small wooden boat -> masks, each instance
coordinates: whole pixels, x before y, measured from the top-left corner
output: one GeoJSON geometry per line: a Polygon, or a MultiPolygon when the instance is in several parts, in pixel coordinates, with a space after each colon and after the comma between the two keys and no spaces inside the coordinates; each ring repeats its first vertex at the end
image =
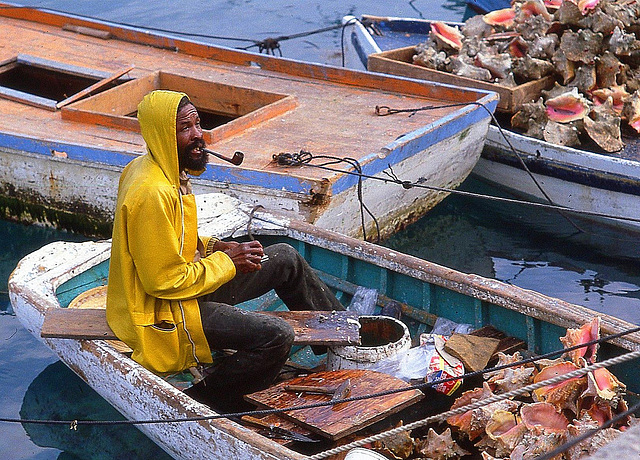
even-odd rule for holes
{"type": "MultiPolygon", "coordinates": [[[[252,207],[220,194],[198,195],[200,214],[200,232],[238,238],[255,237],[263,243],[288,242],[298,249],[344,303],[348,304],[360,286],[379,291],[376,312],[391,305],[401,310],[401,317],[413,336],[429,330],[438,316],[477,327],[490,326],[525,344],[532,353],[550,352],[563,348],[558,338],[565,335],[566,328],[577,327],[590,321],[597,314],[589,309],[476,275],[466,274],[407,255],[265,211],[251,212],[252,207]]],[[[176,387],[138,365],[112,341],[41,337],[43,320],[53,312],[66,310],[73,299],[90,289],[104,285],[107,280],[110,246],[109,241],[77,243],[57,242],[44,247],[21,260],[9,280],[10,299],[17,316],[25,327],[54,351],[66,364],[128,419],[143,420],[216,416],[210,408],[193,400],[176,387]]],[[[166,451],[176,458],[304,459],[306,455],[266,438],[230,420],[217,419],[188,423],[165,423],[143,424],[138,427],[166,451]]],[[[601,345],[599,355],[605,357],[616,356],[627,350],[640,350],[640,334],[634,333],[601,345]]],[[[632,361],[612,369],[618,378],[627,383],[629,392],[638,392],[637,368],[632,361]]],[[[606,315],[600,315],[602,336],[628,330],[634,325],[606,315]]],[[[279,305],[267,294],[265,299],[246,307],[253,308],[275,308],[279,305]]]]}
{"type": "Polygon", "coordinates": [[[185,91],[200,111],[205,139],[211,150],[228,158],[237,150],[245,153],[245,162],[238,166],[212,158],[213,164],[194,181],[195,194],[225,191],[245,201],[286,212],[316,225],[354,236],[366,234],[375,237],[373,218],[360,215],[366,205],[377,220],[383,236],[418,218],[447,195],[446,191],[423,188],[406,189],[398,184],[364,178],[360,187],[354,164],[357,160],[364,175],[388,178],[384,171],[392,171],[398,178],[436,187],[455,188],[465,179],[478,159],[491,117],[476,102],[494,110],[497,97],[492,93],[383,77],[234,50],[146,31],[73,16],[1,4],[0,13],[0,110],[3,116],[0,122],[0,191],[4,205],[14,216],[79,228],[85,221],[84,233],[108,234],[115,204],[118,179],[123,166],[146,150],[135,115],[140,98],[155,88],[185,91]],[[302,151],[352,160],[326,164],[329,169],[282,165],[272,157],[281,153],[297,154],[302,151]],[[414,117],[378,117],[374,109],[379,105],[398,107],[433,105],[440,108],[414,117]],[[462,105],[446,108],[452,102],[462,105]]]}
{"type": "MultiPolygon", "coordinates": [[[[599,223],[609,227],[637,232],[640,228],[637,218],[640,214],[640,157],[638,153],[640,141],[633,137],[624,137],[625,148],[614,155],[572,147],[559,146],[506,129],[500,130],[492,123],[480,159],[472,171],[472,175],[519,198],[549,204],[549,199],[556,205],[584,212],[589,214],[567,214],[573,219],[599,223]],[[523,160],[535,179],[521,166],[523,160]],[[619,219],[604,217],[616,215],[619,219]]],[[[434,78],[434,74],[421,67],[409,64],[412,53],[410,47],[425,41],[430,30],[430,21],[418,19],[387,17],[363,16],[359,22],[347,15],[342,22],[348,25],[345,42],[345,64],[355,69],[368,68],[377,72],[421,78],[434,78]]],[[[501,94],[500,108],[510,107],[519,102],[526,102],[527,88],[512,94],[501,94]]],[[[477,80],[474,84],[492,86],[477,80]]]]}

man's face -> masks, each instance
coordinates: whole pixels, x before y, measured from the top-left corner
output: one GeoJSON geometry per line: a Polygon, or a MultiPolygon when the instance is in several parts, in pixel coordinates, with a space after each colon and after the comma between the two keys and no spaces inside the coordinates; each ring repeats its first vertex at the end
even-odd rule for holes
{"type": "Polygon", "coordinates": [[[185,169],[196,171],[200,171],[205,169],[208,161],[208,154],[201,150],[206,146],[202,136],[202,132],[199,115],[195,106],[189,103],[181,108],[177,113],[176,126],[177,145],[179,166],[181,171],[185,169]]]}

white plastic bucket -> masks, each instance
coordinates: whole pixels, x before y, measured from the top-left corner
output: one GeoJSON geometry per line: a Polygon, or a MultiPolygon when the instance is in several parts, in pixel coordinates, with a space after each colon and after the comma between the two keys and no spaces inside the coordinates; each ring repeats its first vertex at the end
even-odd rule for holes
{"type": "Polygon", "coordinates": [[[381,360],[406,351],[411,347],[411,339],[407,326],[397,319],[386,316],[362,316],[358,318],[361,325],[360,332],[361,345],[356,346],[352,345],[335,347],[329,347],[327,354],[327,366],[328,370],[351,369],[368,369],[381,360]]]}
{"type": "Polygon", "coordinates": [[[375,451],[369,449],[357,447],[349,451],[346,455],[344,460],[389,460],[385,456],[375,451]]]}

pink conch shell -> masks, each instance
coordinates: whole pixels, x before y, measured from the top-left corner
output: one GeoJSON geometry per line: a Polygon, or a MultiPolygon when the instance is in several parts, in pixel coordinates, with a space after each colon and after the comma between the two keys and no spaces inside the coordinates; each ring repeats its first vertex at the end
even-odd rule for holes
{"type": "Polygon", "coordinates": [[[517,58],[521,58],[525,56],[527,52],[528,46],[526,42],[519,36],[518,36],[509,43],[508,48],[509,54],[513,57],[517,58]]]}
{"type": "Polygon", "coordinates": [[[545,7],[549,10],[549,9],[556,10],[560,7],[563,2],[563,0],[544,0],[545,7]]]}
{"type": "Polygon", "coordinates": [[[512,8],[501,9],[492,11],[484,15],[483,18],[484,22],[490,25],[494,26],[498,25],[507,28],[509,28],[513,26],[515,15],[515,10],[512,8]]]}
{"type": "Polygon", "coordinates": [[[557,411],[554,405],[544,402],[522,405],[521,412],[522,421],[527,428],[532,429],[535,427],[543,430],[547,433],[561,433],[565,431],[569,422],[566,417],[557,411]]]}
{"type": "Polygon", "coordinates": [[[557,72],[562,78],[561,83],[566,84],[575,78],[576,70],[575,62],[568,60],[566,56],[562,50],[558,49],[552,57],[552,61],[556,68],[557,72]]]}
{"type": "Polygon", "coordinates": [[[576,87],[581,94],[590,94],[593,90],[597,88],[597,79],[596,64],[590,64],[588,65],[582,65],[575,69],[575,78],[568,84],[572,87],[576,87]]]}
{"type": "Polygon", "coordinates": [[[622,85],[616,85],[609,88],[603,88],[597,89],[592,92],[592,98],[595,105],[599,105],[604,104],[607,99],[611,96],[613,103],[613,107],[616,113],[621,114],[624,107],[624,102],[630,95],[622,85]]]}
{"type": "Polygon", "coordinates": [[[588,378],[588,387],[583,395],[595,396],[597,401],[605,401],[611,403],[612,406],[617,406],[617,400],[626,390],[626,386],[621,382],[606,368],[599,368],[587,374],[588,378]]]}
{"type": "Polygon", "coordinates": [[[625,100],[622,115],[627,121],[628,124],[640,134],[640,93],[637,91],[625,100]]]}
{"type": "Polygon", "coordinates": [[[600,0],[579,0],[577,4],[582,14],[584,15],[589,11],[593,11],[596,7],[599,4],[600,0]]]}
{"type": "MultiPolygon", "coordinates": [[[[491,397],[493,394],[490,388],[485,382],[482,387],[462,393],[462,395],[456,399],[451,407],[451,410],[470,404],[477,401],[491,397]]],[[[447,423],[458,428],[462,431],[468,434],[470,439],[473,439],[483,433],[483,430],[471,430],[472,409],[462,414],[452,416],[447,419],[447,423]]]]}
{"type": "Polygon", "coordinates": [[[594,402],[593,402],[590,408],[583,412],[587,415],[593,420],[600,426],[601,426],[612,418],[613,414],[610,406],[602,406],[594,402]]]}
{"type": "Polygon", "coordinates": [[[577,88],[575,88],[571,91],[546,101],[546,112],[549,119],[561,123],[566,123],[582,119],[590,112],[588,101],[577,92],[577,88]]]}
{"type": "MultiPolygon", "coordinates": [[[[410,436],[408,431],[402,430],[398,434],[385,438],[380,441],[374,441],[373,446],[374,448],[383,452],[392,458],[401,459],[406,459],[413,453],[414,447],[414,439],[410,436]]],[[[402,420],[395,425],[399,427],[403,425],[402,420]]]]}
{"type": "Polygon", "coordinates": [[[457,27],[450,26],[442,22],[432,22],[431,25],[431,31],[435,38],[445,44],[452,48],[459,50],[462,46],[462,40],[463,36],[457,27]]]}
{"type": "Polygon", "coordinates": [[[415,449],[418,453],[426,458],[437,460],[444,460],[463,457],[461,456],[471,455],[471,454],[456,444],[452,438],[451,429],[447,428],[440,436],[433,428],[429,428],[429,429],[426,439],[421,439],[416,441],[415,449]]]}
{"type": "Polygon", "coordinates": [[[603,104],[595,106],[589,116],[584,118],[584,130],[593,141],[602,149],[606,152],[616,152],[621,150],[625,147],[621,137],[621,128],[620,130],[621,119],[614,109],[613,104],[613,100],[610,96],[603,104]]]}
{"type": "Polygon", "coordinates": [[[550,21],[551,17],[546,7],[544,2],[540,0],[528,0],[521,5],[521,10],[525,16],[534,16],[541,15],[545,20],[550,21]]]}
{"type": "MultiPolygon", "coordinates": [[[[567,329],[567,334],[560,339],[564,346],[566,348],[589,342],[600,338],[600,317],[594,317],[592,321],[576,329],[567,329]]],[[[587,347],[583,347],[567,353],[574,364],[581,365],[580,358],[584,358],[589,364],[595,363],[598,347],[597,343],[587,347]]]]}
{"type": "Polygon", "coordinates": [[[498,410],[492,416],[485,429],[488,436],[492,441],[493,448],[496,450],[496,455],[500,457],[504,457],[508,456],[514,448],[521,440],[526,430],[526,426],[521,423],[518,416],[508,411],[498,410]]]}
{"type": "Polygon", "coordinates": [[[609,51],[606,51],[596,59],[596,73],[598,86],[602,88],[614,86],[617,84],[617,77],[623,70],[624,66],[620,60],[615,55],[609,51]]]}
{"type": "MultiPolygon", "coordinates": [[[[601,447],[607,444],[618,436],[622,432],[613,428],[608,428],[596,432],[582,441],[569,448],[565,454],[568,460],[575,460],[589,456],[601,447]]],[[[575,421],[568,426],[569,440],[580,436],[599,427],[596,423],[587,416],[575,421]]]]}
{"type": "Polygon", "coordinates": [[[577,127],[570,123],[560,123],[550,120],[545,126],[543,132],[544,140],[550,143],[563,146],[576,146],[581,144],[579,137],[579,131],[577,127]]]}
{"type": "Polygon", "coordinates": [[[567,29],[562,35],[560,42],[560,47],[564,52],[569,60],[590,64],[594,63],[597,56],[599,56],[602,50],[604,37],[602,33],[596,33],[589,29],[580,29],[577,33],[567,29]]]}
{"type": "MultiPolygon", "coordinates": [[[[576,402],[578,397],[584,390],[586,386],[586,377],[575,377],[563,381],[554,385],[550,385],[534,390],[533,399],[539,402],[547,402],[554,405],[558,410],[568,409],[575,413],[577,412],[576,402]]],[[[536,383],[577,370],[577,366],[570,362],[564,362],[544,368],[534,379],[534,383],[536,383]]]]}
{"type": "MultiPolygon", "coordinates": [[[[487,424],[491,419],[492,414],[498,410],[503,410],[511,412],[517,411],[520,403],[509,400],[501,400],[466,412],[463,414],[450,417],[446,420],[450,425],[458,427],[462,433],[466,433],[471,441],[484,433],[487,424]]],[[[460,397],[456,399],[451,408],[452,410],[477,401],[493,396],[493,394],[487,382],[484,382],[482,387],[463,393],[460,397]]]]}
{"type": "Polygon", "coordinates": [[[518,389],[531,383],[533,379],[533,374],[534,368],[521,366],[516,368],[510,368],[504,369],[502,374],[491,377],[488,381],[494,388],[495,393],[504,393],[518,389]]]}

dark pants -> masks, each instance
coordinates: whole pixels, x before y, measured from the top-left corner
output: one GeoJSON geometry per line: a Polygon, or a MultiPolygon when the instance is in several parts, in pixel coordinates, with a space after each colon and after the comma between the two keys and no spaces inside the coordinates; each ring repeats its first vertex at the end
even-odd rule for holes
{"type": "Polygon", "coordinates": [[[198,400],[225,411],[244,410],[248,408],[242,401],[242,395],[266,388],[274,381],[288,357],[294,337],[293,328],[286,322],[278,318],[239,309],[233,305],[261,296],[273,289],[290,310],[345,310],[329,289],[317,276],[296,250],[287,244],[277,244],[265,248],[264,252],[269,258],[259,271],[246,274],[239,273],[231,280],[213,293],[198,299],[205,335],[212,350],[233,349],[235,353],[216,360],[213,366],[207,370],[207,377],[201,382],[188,389],[187,393],[198,400]]]}

